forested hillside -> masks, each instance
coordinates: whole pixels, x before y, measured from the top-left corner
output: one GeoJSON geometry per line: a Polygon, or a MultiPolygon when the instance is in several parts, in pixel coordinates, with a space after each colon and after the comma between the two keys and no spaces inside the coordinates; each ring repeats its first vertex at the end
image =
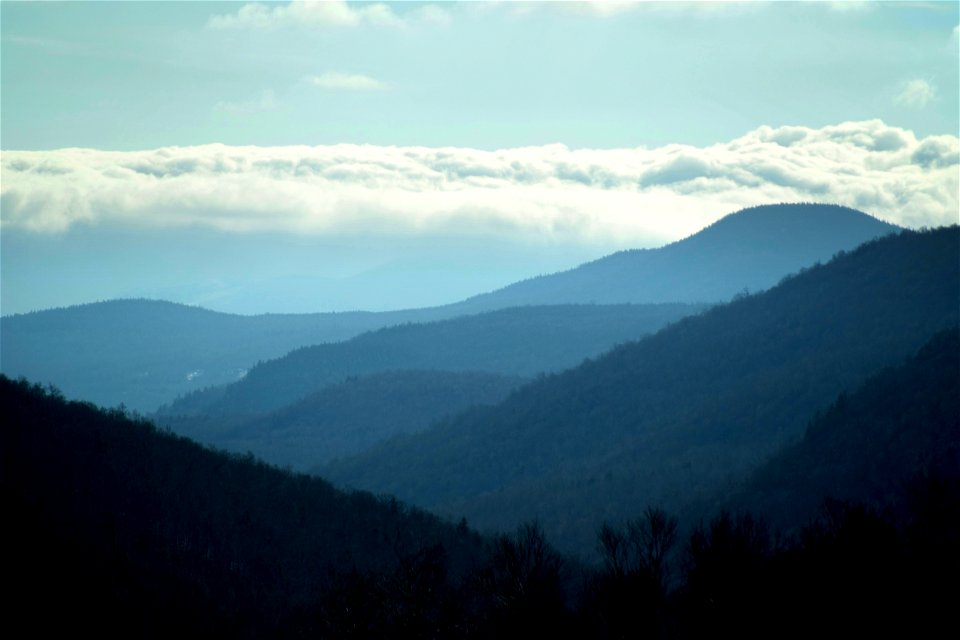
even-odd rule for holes
{"type": "Polygon", "coordinates": [[[0,433],[0,492],[6,503],[5,546],[6,625],[38,634],[160,638],[185,633],[216,637],[331,638],[375,637],[474,638],[546,637],[611,639],[641,635],[698,639],[709,633],[761,639],[777,628],[783,637],[806,638],[827,628],[845,634],[931,636],[952,624],[960,573],[960,485],[955,477],[931,476],[912,480],[903,487],[913,499],[896,515],[860,505],[832,505],[798,537],[783,538],[749,513],[723,513],[684,532],[668,512],[648,508],[596,529],[599,564],[582,568],[553,551],[538,525],[524,525],[514,533],[483,540],[461,523],[456,528],[388,498],[338,492],[321,479],[281,472],[249,458],[213,452],[112,411],[64,401],[56,392],[0,376],[0,397],[6,410],[0,433]]]}
{"type": "Polygon", "coordinates": [[[960,479],[960,331],[955,327],[938,334],[905,363],[882,371],[853,392],[842,394],[832,405],[809,424],[801,441],[781,452],[750,476],[748,481],[726,498],[714,498],[710,505],[747,510],[762,515],[771,523],[785,529],[800,529],[826,498],[888,507],[911,497],[904,494],[904,486],[913,478],[924,475],[960,479]]]}
{"type": "Polygon", "coordinates": [[[464,515],[482,528],[509,529],[524,518],[538,517],[557,544],[570,551],[590,552],[596,522],[623,517],[650,503],[678,509],[752,469],[781,446],[799,437],[814,414],[879,370],[906,359],[939,330],[956,325],[960,311],[960,233],[953,227],[888,236],[787,279],[768,292],[743,298],[679,322],[644,340],[626,345],[570,371],[540,379],[518,391],[497,407],[475,410],[422,433],[318,470],[346,485],[394,493],[400,498],[450,514],[464,515]]]}
{"type": "Polygon", "coordinates": [[[543,372],[560,370],[580,363],[584,358],[597,355],[620,343],[649,334],[676,320],[704,309],[702,305],[665,304],[661,305],[576,305],[514,308],[429,323],[401,325],[367,333],[345,342],[301,348],[275,360],[259,363],[241,380],[224,388],[205,390],[180,399],[159,412],[164,415],[233,415],[275,410],[323,387],[362,374],[401,369],[426,369],[448,371],[481,371],[513,376],[531,376],[543,372]]]}
{"type": "Polygon", "coordinates": [[[250,451],[269,463],[305,471],[334,458],[354,454],[393,436],[421,431],[441,419],[478,405],[494,404],[504,399],[510,391],[524,383],[527,379],[486,373],[405,370],[379,373],[349,379],[323,388],[290,405],[269,413],[252,416],[158,416],[158,422],[179,434],[230,451],[242,453],[250,451]]]}
{"type": "Polygon", "coordinates": [[[854,209],[833,205],[800,203],[757,206],[731,214],[686,239],[659,248],[622,251],[567,271],[526,280],[493,292],[474,297],[460,304],[463,309],[487,309],[521,304],[699,302],[723,302],[744,291],[760,291],[774,285],[784,276],[815,263],[828,261],[836,252],[852,249],[869,240],[894,232],[898,228],[854,209]]]}
{"type": "Polygon", "coordinates": [[[341,493],[319,478],[286,474],[248,457],[229,456],[211,451],[113,411],[105,412],[80,403],[67,403],[43,389],[0,377],[4,424],[0,432],[0,487],[8,509],[4,538],[11,553],[5,564],[4,581],[8,586],[6,611],[37,635],[62,629],[60,625],[98,630],[100,635],[162,637],[182,631],[239,637],[319,632],[324,604],[352,576],[380,575],[397,579],[395,596],[404,588],[435,588],[448,579],[458,581],[484,557],[483,541],[464,527],[457,528],[423,512],[363,493],[341,493]],[[43,614],[55,606],[57,615],[43,614]]]}

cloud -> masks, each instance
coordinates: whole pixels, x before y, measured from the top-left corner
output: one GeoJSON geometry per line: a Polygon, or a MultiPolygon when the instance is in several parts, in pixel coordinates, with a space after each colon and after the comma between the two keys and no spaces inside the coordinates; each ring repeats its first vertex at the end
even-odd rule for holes
{"type": "Polygon", "coordinates": [[[368,76],[357,74],[352,74],[333,72],[329,72],[316,76],[312,76],[306,79],[311,85],[327,90],[368,91],[376,91],[385,90],[389,88],[387,84],[368,76]]]}
{"type": "Polygon", "coordinates": [[[274,110],[280,106],[272,90],[264,90],[260,96],[252,100],[235,102],[227,101],[223,101],[219,102],[214,105],[214,111],[233,114],[249,114],[274,110]]]}
{"type": "Polygon", "coordinates": [[[905,84],[902,90],[893,100],[896,104],[912,108],[924,108],[936,98],[936,88],[923,79],[916,79],[910,81],[905,84]]]}
{"type": "Polygon", "coordinates": [[[300,28],[317,29],[358,27],[364,24],[387,27],[403,27],[413,23],[445,26],[451,23],[450,13],[442,7],[430,4],[420,6],[407,12],[402,16],[398,15],[391,6],[384,3],[348,3],[341,0],[310,0],[271,5],[256,3],[245,4],[235,13],[213,15],[208,19],[207,27],[216,30],[242,29],[271,30],[289,28],[300,28]]]}
{"type": "Polygon", "coordinates": [[[951,224],[957,222],[960,139],[947,135],[918,139],[913,132],[873,120],[816,128],[763,126],[734,140],[705,147],[670,145],[649,149],[575,149],[554,145],[496,150],[359,145],[244,147],[215,144],[128,152],[75,149],[2,152],[2,227],[57,234],[79,224],[165,228],[208,227],[230,232],[273,231],[336,237],[354,234],[428,237],[458,235],[500,238],[531,243],[599,244],[608,247],[648,246],[687,235],[741,207],[771,202],[818,201],[848,204],[895,223],[911,226],[951,224]]]}

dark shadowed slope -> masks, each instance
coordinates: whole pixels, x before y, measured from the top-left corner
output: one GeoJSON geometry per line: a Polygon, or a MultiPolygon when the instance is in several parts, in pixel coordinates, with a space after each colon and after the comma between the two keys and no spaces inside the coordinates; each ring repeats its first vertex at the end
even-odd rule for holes
{"type": "MultiPolygon", "coordinates": [[[[147,423],[129,420],[117,411],[104,412],[89,405],[67,402],[38,388],[0,376],[0,400],[5,412],[0,434],[0,492],[6,509],[3,531],[6,624],[39,635],[62,635],[62,631],[95,630],[97,637],[166,637],[185,633],[225,637],[323,637],[324,603],[341,605],[335,614],[349,619],[337,597],[328,597],[346,575],[371,588],[361,607],[368,619],[375,616],[375,596],[382,596],[393,608],[389,619],[440,625],[437,599],[423,590],[444,591],[447,579],[465,575],[484,556],[483,541],[464,527],[453,527],[430,515],[368,494],[339,492],[320,479],[288,474],[253,460],[208,451],[188,440],[160,432],[147,423]],[[379,579],[363,577],[372,570],[379,579]]],[[[343,630],[328,637],[344,637],[343,630]]]]}
{"type": "Polygon", "coordinates": [[[786,449],[760,468],[749,480],[725,499],[714,503],[733,509],[746,509],[763,516],[774,525],[785,528],[796,528],[805,524],[827,498],[877,505],[894,504],[912,479],[924,475],[960,479],[960,334],[955,327],[937,335],[904,364],[884,370],[854,392],[840,396],[830,408],[811,422],[800,442],[786,449]]]}
{"type": "Polygon", "coordinates": [[[319,471],[348,485],[395,493],[418,504],[466,516],[483,527],[510,527],[523,518],[538,516],[559,546],[584,553],[593,550],[595,527],[605,519],[616,521],[657,502],[674,511],[757,465],[780,446],[799,436],[812,415],[883,367],[903,361],[939,330],[957,324],[960,307],[960,232],[956,227],[887,236],[789,279],[765,293],[744,298],[681,321],[638,343],[628,344],[578,368],[534,382],[493,408],[476,410],[422,433],[319,471]]]}
{"type": "Polygon", "coordinates": [[[231,451],[243,453],[250,451],[269,463],[304,471],[337,457],[352,455],[393,436],[421,431],[441,419],[474,406],[496,404],[527,379],[486,373],[425,371],[394,371],[353,378],[324,388],[288,406],[268,414],[251,417],[214,416],[169,418],[162,419],[163,425],[182,435],[231,451]]]}
{"type": "Polygon", "coordinates": [[[754,207],[729,215],[690,237],[657,249],[622,251],[568,271],[526,280],[493,292],[474,297],[458,305],[466,309],[488,309],[522,304],[696,302],[722,302],[745,290],[758,291],[774,285],[786,275],[820,261],[825,262],[840,250],[850,250],[867,241],[899,229],[854,209],[825,204],[780,204],[754,207]]]}
{"type": "Polygon", "coordinates": [[[243,414],[275,410],[323,387],[358,375],[398,369],[422,369],[453,371],[482,371],[514,376],[527,376],[574,366],[586,357],[597,355],[619,343],[651,333],[684,316],[701,311],[702,305],[623,305],[609,306],[575,305],[551,307],[519,307],[432,323],[402,325],[364,334],[346,342],[301,348],[283,357],[254,366],[244,379],[226,387],[207,390],[182,398],[160,412],[164,415],[243,414]]]}

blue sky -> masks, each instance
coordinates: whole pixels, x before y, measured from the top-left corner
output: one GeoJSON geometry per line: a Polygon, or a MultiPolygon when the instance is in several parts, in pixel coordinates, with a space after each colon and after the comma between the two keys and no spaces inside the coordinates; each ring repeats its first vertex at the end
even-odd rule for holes
{"type": "Polygon", "coordinates": [[[241,312],[379,308],[442,303],[631,246],[653,246],[687,235],[743,205],[795,199],[840,202],[908,227],[957,221],[959,3],[268,3],[130,2],[0,3],[2,60],[2,313],[125,295],[154,295],[241,312]],[[259,302],[246,282],[271,280],[302,289],[297,302],[259,302]]]}

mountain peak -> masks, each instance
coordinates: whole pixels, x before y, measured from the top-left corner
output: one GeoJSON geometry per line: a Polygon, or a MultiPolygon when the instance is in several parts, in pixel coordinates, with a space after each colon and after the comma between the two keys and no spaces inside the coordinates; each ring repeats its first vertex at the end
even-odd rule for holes
{"type": "Polygon", "coordinates": [[[629,250],[616,253],[564,272],[523,281],[461,303],[465,307],[475,310],[534,304],[600,303],[722,302],[745,290],[756,291],[769,288],[786,276],[818,262],[824,262],[840,251],[849,251],[870,240],[897,231],[897,227],[855,209],[833,204],[795,203],[754,206],[730,214],[687,238],[657,249],[629,250]]]}
{"type": "Polygon", "coordinates": [[[760,205],[742,209],[726,216],[676,244],[689,242],[708,243],[736,241],[747,242],[754,240],[775,241],[779,244],[795,245],[801,242],[816,242],[816,237],[842,238],[854,243],[853,248],[867,239],[895,231],[899,227],[879,220],[862,211],[841,205],[820,203],[782,203],[760,205]]]}

